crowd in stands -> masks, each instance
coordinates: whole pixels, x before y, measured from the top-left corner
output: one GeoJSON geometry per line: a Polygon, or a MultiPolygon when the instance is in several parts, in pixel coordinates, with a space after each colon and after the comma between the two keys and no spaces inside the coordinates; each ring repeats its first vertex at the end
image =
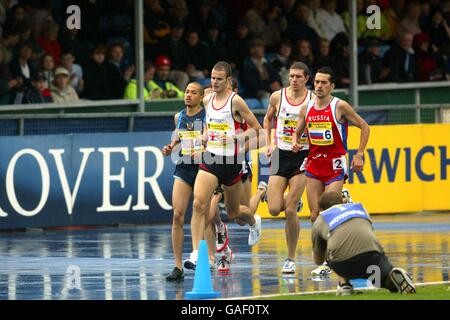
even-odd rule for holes
{"type": "MultiPolygon", "coordinates": [[[[312,76],[319,67],[326,66],[333,68],[337,76],[336,88],[347,88],[350,84],[349,50],[350,16],[347,0],[144,0],[144,37],[145,75],[144,96],[146,100],[183,97],[183,90],[189,81],[197,81],[207,85],[212,66],[219,60],[229,61],[233,68],[233,76],[238,80],[240,93],[246,98],[264,99],[288,83],[288,70],[293,61],[300,61],[309,65],[312,76]]],[[[17,104],[55,102],[73,102],[83,99],[91,100],[137,98],[137,91],[134,58],[134,0],[114,2],[103,0],[0,0],[0,104],[17,104]],[[81,29],[68,30],[66,7],[76,3],[81,9],[81,29]]],[[[450,80],[450,0],[357,0],[357,21],[359,76],[359,84],[450,80]],[[367,6],[376,5],[381,8],[381,29],[367,29],[367,20],[374,12],[367,13],[367,6]]]]}

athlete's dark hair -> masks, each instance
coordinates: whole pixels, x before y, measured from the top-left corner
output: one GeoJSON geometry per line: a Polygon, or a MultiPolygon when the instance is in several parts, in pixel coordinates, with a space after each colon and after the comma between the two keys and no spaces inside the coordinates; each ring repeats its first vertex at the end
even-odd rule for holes
{"type": "Polygon", "coordinates": [[[234,77],[232,77],[231,82],[231,86],[233,91],[235,91],[238,87],[238,82],[236,78],[234,77]]]}
{"type": "Polygon", "coordinates": [[[329,67],[322,67],[317,70],[316,74],[319,73],[328,74],[330,76],[329,79],[330,83],[333,84],[334,84],[336,80],[335,78],[335,74],[333,70],[329,67]]]}
{"type": "Polygon", "coordinates": [[[302,70],[304,71],[304,75],[307,76],[309,75],[309,69],[307,65],[302,62],[294,62],[290,67],[290,69],[295,69],[302,70]]]}
{"type": "Polygon", "coordinates": [[[333,206],[338,204],[342,204],[342,195],[334,191],[326,191],[320,196],[319,201],[319,209],[322,211],[327,209],[333,206]]]}
{"type": "Polygon", "coordinates": [[[200,94],[200,95],[204,95],[204,87],[198,82],[190,82],[186,87],[186,89],[188,85],[189,86],[191,84],[196,85],[198,87],[200,94]]]}
{"type": "Polygon", "coordinates": [[[225,71],[226,77],[230,77],[232,74],[232,69],[230,64],[226,62],[222,61],[220,61],[216,63],[213,68],[215,70],[221,71],[225,71]]]}

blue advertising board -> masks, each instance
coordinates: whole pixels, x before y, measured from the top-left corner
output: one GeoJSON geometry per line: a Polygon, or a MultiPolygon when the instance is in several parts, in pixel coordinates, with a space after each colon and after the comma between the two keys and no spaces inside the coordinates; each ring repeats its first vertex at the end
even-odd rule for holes
{"type": "Polygon", "coordinates": [[[120,224],[125,223],[135,224],[172,221],[171,197],[173,180],[172,176],[175,166],[171,157],[164,157],[160,148],[170,141],[170,132],[136,133],[80,134],[10,137],[0,137],[0,229],[35,227],[120,224]]]}

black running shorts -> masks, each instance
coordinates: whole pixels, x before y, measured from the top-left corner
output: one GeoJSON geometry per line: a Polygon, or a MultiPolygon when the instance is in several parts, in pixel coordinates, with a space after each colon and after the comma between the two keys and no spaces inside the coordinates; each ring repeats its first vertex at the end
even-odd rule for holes
{"type": "Polygon", "coordinates": [[[282,150],[277,147],[274,150],[271,157],[271,161],[270,165],[271,175],[277,176],[281,176],[289,179],[297,175],[306,172],[302,165],[305,159],[309,155],[309,150],[306,150],[295,153],[291,151],[282,150]]]}

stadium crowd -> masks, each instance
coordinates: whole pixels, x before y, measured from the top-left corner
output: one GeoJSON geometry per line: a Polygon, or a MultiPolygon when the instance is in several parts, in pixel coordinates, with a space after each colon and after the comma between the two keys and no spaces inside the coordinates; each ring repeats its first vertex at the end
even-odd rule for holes
{"type": "MultiPolygon", "coordinates": [[[[350,85],[349,50],[349,0],[259,0],[255,1],[237,0],[144,0],[145,96],[147,100],[166,98],[181,98],[188,82],[193,81],[208,84],[212,66],[219,60],[230,62],[242,96],[246,98],[266,99],[273,92],[288,84],[288,70],[293,61],[305,62],[314,74],[319,67],[330,66],[337,75],[337,88],[344,88],[350,85]]],[[[137,91],[134,60],[134,0],[114,2],[103,0],[90,1],[46,0],[0,0],[0,104],[16,104],[54,102],[72,102],[82,99],[96,100],[107,99],[135,98],[137,91]],[[69,30],[66,25],[68,15],[65,8],[75,3],[81,8],[81,29],[69,30]]],[[[358,17],[359,84],[450,80],[450,0],[357,0],[358,17]],[[366,23],[371,14],[365,9],[373,4],[381,8],[381,29],[368,30],[366,23]]]]}

